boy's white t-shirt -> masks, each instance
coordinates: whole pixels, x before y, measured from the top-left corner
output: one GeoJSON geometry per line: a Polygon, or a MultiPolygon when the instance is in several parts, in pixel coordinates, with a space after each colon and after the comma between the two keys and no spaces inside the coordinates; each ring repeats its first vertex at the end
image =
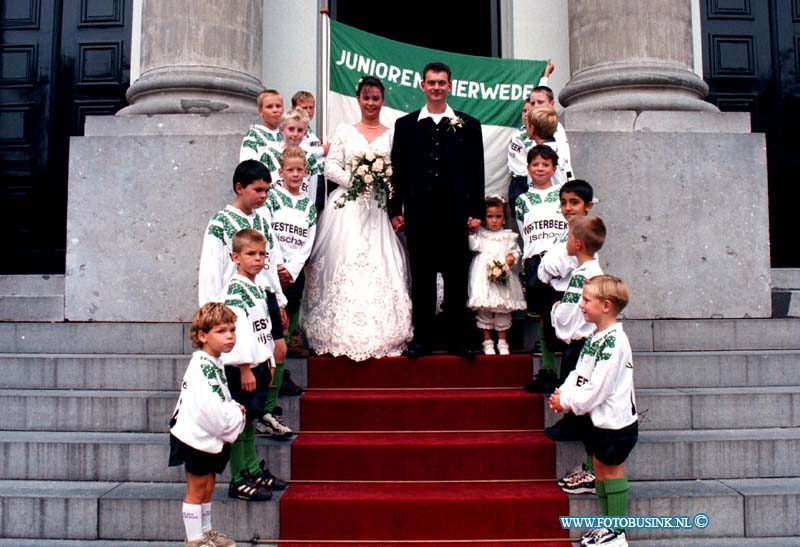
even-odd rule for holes
{"type": "Polygon", "coordinates": [[[231,352],[222,354],[221,358],[224,365],[236,365],[249,364],[252,368],[268,360],[272,361],[270,366],[275,367],[273,356],[275,347],[275,342],[272,335],[272,327],[267,302],[268,288],[250,280],[236,273],[227,285],[224,304],[232,309],[236,314],[236,344],[231,352]]]}
{"type": "Polygon", "coordinates": [[[560,388],[560,402],[565,412],[572,412],[577,415],[589,414],[595,427],[614,430],[623,429],[638,420],[633,381],[633,366],[632,353],[629,341],[621,323],[616,322],[603,331],[592,334],[587,338],[575,369],[569,375],[560,388]]]}
{"type": "Polygon", "coordinates": [[[598,260],[594,259],[586,262],[575,269],[569,277],[568,286],[560,301],[555,304],[551,310],[551,321],[557,337],[567,343],[586,338],[595,330],[595,324],[586,322],[579,306],[586,281],[603,273],[598,260]]]}
{"type": "Polygon", "coordinates": [[[233,443],[246,425],[238,403],[232,401],[224,369],[221,360],[210,355],[201,350],[196,350],[193,354],[182,380],[180,396],[174,412],[175,424],[169,431],[179,440],[197,450],[215,454],[221,452],[224,443],[233,443]]]}
{"type": "Polygon", "coordinates": [[[515,202],[515,214],[523,244],[523,259],[527,259],[547,251],[551,248],[559,234],[569,227],[561,212],[559,198],[559,188],[551,185],[549,188],[541,190],[532,187],[525,193],[520,195],[515,202]]]}
{"type": "Polygon", "coordinates": [[[264,207],[270,210],[271,225],[281,251],[282,264],[289,272],[294,280],[296,280],[311,253],[316,232],[316,209],[312,199],[307,195],[302,193],[298,196],[294,196],[283,187],[274,187],[270,191],[264,207]]]}
{"type": "Polygon", "coordinates": [[[281,259],[278,245],[267,217],[258,211],[247,214],[232,205],[227,205],[226,208],[212,216],[204,234],[198,277],[199,306],[212,301],[220,301],[225,297],[223,292],[228,282],[236,272],[236,267],[231,258],[233,234],[242,229],[254,229],[262,233],[267,241],[267,256],[263,276],[259,274],[260,282],[269,286],[276,295],[279,306],[284,307],[287,301],[281,289],[277,271],[277,265],[281,259]]]}

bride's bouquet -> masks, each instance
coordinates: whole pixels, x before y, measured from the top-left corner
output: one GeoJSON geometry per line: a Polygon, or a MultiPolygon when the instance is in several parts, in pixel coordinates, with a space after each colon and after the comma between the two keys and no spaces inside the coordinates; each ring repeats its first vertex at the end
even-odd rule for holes
{"type": "Polygon", "coordinates": [[[490,282],[494,283],[498,283],[503,285],[507,285],[509,278],[510,267],[506,263],[499,260],[494,260],[487,264],[487,277],[490,282]]]}
{"type": "Polygon", "coordinates": [[[336,200],[334,204],[336,208],[342,208],[347,201],[355,201],[360,198],[368,205],[371,198],[375,200],[379,208],[385,208],[387,200],[393,196],[393,187],[391,183],[392,170],[390,158],[371,152],[356,156],[351,161],[351,186],[345,194],[336,200]]]}

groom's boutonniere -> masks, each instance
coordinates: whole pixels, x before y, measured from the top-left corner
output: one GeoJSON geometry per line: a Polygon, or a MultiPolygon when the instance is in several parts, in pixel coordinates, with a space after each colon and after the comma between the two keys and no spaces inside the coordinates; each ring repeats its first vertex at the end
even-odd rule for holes
{"type": "Polygon", "coordinates": [[[455,116],[449,120],[449,125],[448,129],[454,133],[459,130],[465,128],[465,123],[463,119],[457,116],[455,116]]]}

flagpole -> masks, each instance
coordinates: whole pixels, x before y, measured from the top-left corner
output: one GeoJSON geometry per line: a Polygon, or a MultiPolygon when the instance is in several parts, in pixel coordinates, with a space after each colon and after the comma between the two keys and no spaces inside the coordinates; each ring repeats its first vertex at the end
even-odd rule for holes
{"type": "MultiPolygon", "coordinates": [[[[320,68],[320,88],[319,97],[321,116],[320,115],[321,127],[321,138],[322,142],[328,142],[329,116],[329,94],[330,64],[329,60],[330,40],[330,12],[327,6],[319,10],[322,17],[320,37],[320,58],[322,61],[320,68]]],[[[327,206],[328,192],[327,181],[323,175],[322,179],[325,186],[324,191],[324,202],[327,206]]]]}

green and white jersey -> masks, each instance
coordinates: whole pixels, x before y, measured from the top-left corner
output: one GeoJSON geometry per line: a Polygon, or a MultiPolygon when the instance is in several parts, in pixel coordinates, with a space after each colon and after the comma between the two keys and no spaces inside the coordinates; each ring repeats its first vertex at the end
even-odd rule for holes
{"type": "MultiPolygon", "coordinates": [[[[551,318],[553,327],[558,338],[568,343],[586,338],[594,331],[595,327],[594,323],[587,323],[579,306],[586,281],[603,273],[598,260],[594,259],[588,261],[574,269],[569,278],[568,286],[560,302],[554,305],[551,311],[551,318]]],[[[552,250],[544,256],[549,256],[552,250]]]]}
{"type": "Polygon", "coordinates": [[[221,452],[224,443],[233,443],[244,428],[245,423],[238,403],[232,401],[222,361],[198,349],[193,354],[182,380],[180,396],[173,413],[175,424],[170,430],[173,435],[186,444],[198,450],[215,454],[221,452]]]}
{"type": "Polygon", "coordinates": [[[272,361],[270,366],[276,366],[273,359],[275,344],[271,331],[272,327],[268,308],[267,297],[270,291],[268,287],[252,281],[243,276],[236,274],[228,283],[225,291],[224,304],[232,309],[236,314],[236,342],[232,352],[222,354],[222,361],[224,365],[235,365],[250,364],[251,368],[256,366],[268,360],[272,361]]]}
{"type": "Polygon", "coordinates": [[[620,322],[616,322],[603,331],[591,334],[587,339],[582,350],[575,370],[571,372],[560,388],[560,401],[564,411],[580,415],[589,414],[594,426],[599,428],[617,430],[629,426],[638,420],[633,380],[633,364],[631,346],[620,322]]]}
{"type": "Polygon", "coordinates": [[[278,159],[283,149],[283,134],[277,129],[273,130],[261,125],[251,125],[244,137],[241,144],[239,162],[250,159],[257,160],[264,164],[271,173],[273,183],[277,178],[277,173],[279,166],[278,159]]]}
{"type": "Polygon", "coordinates": [[[308,195],[301,192],[299,196],[294,196],[283,187],[275,187],[270,190],[264,207],[270,211],[271,225],[280,248],[284,266],[292,276],[292,280],[296,280],[309,257],[312,249],[316,231],[317,218],[315,205],[308,195]]]}
{"type": "Polygon", "coordinates": [[[528,137],[527,132],[524,128],[511,140],[508,149],[508,166],[509,174],[513,177],[528,177],[527,164],[527,151],[534,146],[535,142],[528,137]]]}
{"type": "Polygon", "coordinates": [[[564,230],[568,228],[568,224],[561,213],[559,199],[559,188],[551,185],[549,188],[541,190],[532,187],[525,193],[520,195],[515,202],[515,213],[523,243],[523,259],[527,259],[545,252],[549,250],[555,241],[556,237],[564,230]]]}
{"type": "Polygon", "coordinates": [[[201,254],[198,281],[199,305],[214,301],[220,301],[224,298],[223,290],[236,272],[236,267],[231,258],[231,242],[234,234],[241,229],[254,229],[264,234],[267,241],[267,255],[262,282],[270,287],[275,292],[280,306],[285,306],[286,300],[281,289],[277,273],[277,265],[281,259],[279,248],[268,219],[265,215],[257,211],[247,214],[229,204],[226,208],[212,216],[205,232],[201,254]]]}

